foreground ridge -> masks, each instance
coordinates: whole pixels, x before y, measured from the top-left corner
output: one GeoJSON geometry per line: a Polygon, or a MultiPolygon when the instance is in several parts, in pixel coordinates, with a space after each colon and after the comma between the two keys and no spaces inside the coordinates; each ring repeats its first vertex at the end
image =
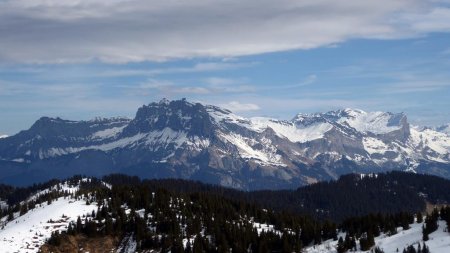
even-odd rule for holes
{"type": "MultiPolygon", "coordinates": [[[[435,209],[426,216],[420,211],[416,213],[401,211],[394,213],[380,213],[348,218],[338,223],[327,221],[317,221],[309,216],[283,211],[275,211],[239,197],[236,192],[227,196],[226,189],[206,190],[216,186],[201,185],[195,182],[171,180],[161,180],[141,181],[137,178],[120,175],[110,175],[101,180],[93,178],[74,177],[64,181],[54,181],[30,188],[30,194],[22,194],[26,189],[15,189],[22,192],[14,198],[9,197],[7,209],[2,208],[0,238],[4,252],[96,252],[100,249],[104,252],[187,252],[260,252],[271,251],[294,252],[343,252],[347,251],[366,252],[397,252],[409,247],[427,248],[431,252],[447,252],[450,248],[450,234],[447,229],[450,219],[450,207],[435,209]]],[[[347,175],[354,181],[343,181],[338,184],[366,183],[376,180],[384,175],[375,176],[347,175]]],[[[432,190],[420,196],[430,195],[430,200],[435,197],[429,193],[440,194],[432,190]]],[[[246,191],[240,194],[251,194],[246,191]]]]}

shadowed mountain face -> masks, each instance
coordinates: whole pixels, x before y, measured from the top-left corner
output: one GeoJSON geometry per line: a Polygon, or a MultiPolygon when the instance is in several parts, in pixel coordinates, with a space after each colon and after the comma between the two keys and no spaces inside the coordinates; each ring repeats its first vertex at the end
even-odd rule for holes
{"type": "Polygon", "coordinates": [[[0,182],[21,185],[44,181],[51,178],[61,178],[76,174],[96,176],[117,172],[149,178],[180,178],[197,180],[245,190],[290,188],[332,178],[351,172],[369,173],[390,170],[404,170],[428,173],[450,178],[450,138],[445,130],[421,129],[410,126],[405,115],[380,112],[367,112],[349,109],[313,114],[299,114],[291,120],[285,121],[266,118],[242,118],[223,108],[180,100],[174,101],[163,100],[139,108],[134,119],[116,118],[87,121],[74,121],[42,117],[29,129],[12,136],[0,139],[0,182]]]}

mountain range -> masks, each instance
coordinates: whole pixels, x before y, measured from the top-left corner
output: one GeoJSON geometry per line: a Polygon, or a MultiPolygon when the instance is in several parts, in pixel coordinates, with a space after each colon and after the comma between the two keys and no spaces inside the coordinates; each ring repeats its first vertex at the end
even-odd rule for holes
{"type": "Polygon", "coordinates": [[[443,177],[450,178],[450,143],[449,126],[430,128],[411,126],[404,113],[370,112],[353,109],[346,109],[314,114],[298,114],[291,120],[281,120],[263,117],[244,118],[226,109],[215,106],[190,102],[184,99],[171,101],[164,99],[159,102],[147,104],[139,108],[134,118],[98,118],[88,121],[74,121],[57,118],[42,117],[33,124],[30,129],[22,131],[15,135],[0,139],[0,182],[16,185],[26,185],[54,178],[64,178],[76,174],[99,176],[114,173],[121,173],[148,178],[179,178],[196,180],[244,190],[295,188],[299,186],[336,178],[340,175],[351,173],[374,173],[393,170],[400,170],[437,175],[443,177]]]}

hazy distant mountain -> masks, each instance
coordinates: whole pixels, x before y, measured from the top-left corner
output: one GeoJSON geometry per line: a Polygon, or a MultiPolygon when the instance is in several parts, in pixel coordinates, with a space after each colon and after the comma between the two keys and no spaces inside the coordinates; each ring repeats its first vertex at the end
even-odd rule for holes
{"type": "Polygon", "coordinates": [[[377,172],[389,170],[405,170],[428,173],[450,178],[450,138],[447,131],[409,126],[406,115],[383,112],[367,112],[351,109],[312,114],[298,114],[291,120],[279,120],[259,117],[253,118],[240,117],[223,108],[180,100],[174,101],[163,100],[139,108],[134,119],[118,118],[83,121],[73,121],[43,117],[34,123],[30,129],[0,140],[0,181],[19,185],[46,180],[55,177],[61,178],[76,174],[97,176],[114,172],[119,172],[151,178],[173,177],[199,180],[241,189],[288,188],[337,177],[350,172],[377,172]]]}
{"type": "Polygon", "coordinates": [[[449,124],[443,125],[436,128],[435,130],[439,132],[446,133],[448,135],[450,135],[450,122],[449,124]]]}

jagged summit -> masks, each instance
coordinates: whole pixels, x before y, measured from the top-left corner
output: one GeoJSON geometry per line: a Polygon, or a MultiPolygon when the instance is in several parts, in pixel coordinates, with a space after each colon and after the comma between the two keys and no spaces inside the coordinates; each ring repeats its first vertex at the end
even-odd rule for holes
{"type": "Polygon", "coordinates": [[[278,188],[290,188],[320,180],[335,178],[339,175],[352,172],[369,173],[395,169],[431,173],[450,178],[450,136],[434,129],[411,127],[403,113],[371,112],[348,108],[323,113],[299,114],[291,120],[281,120],[263,117],[244,118],[224,108],[181,100],[164,100],[139,107],[133,119],[116,118],[85,121],[74,121],[44,117],[40,119],[29,129],[8,138],[0,139],[0,182],[23,184],[76,174],[97,175],[114,172],[138,175],[145,177],[182,177],[243,189],[278,188]],[[32,172],[37,176],[32,179],[22,175],[32,172]]]}
{"type": "Polygon", "coordinates": [[[139,108],[135,117],[124,130],[127,135],[131,135],[144,132],[148,132],[154,130],[162,130],[166,128],[176,131],[183,131],[192,136],[212,136],[212,122],[207,111],[206,107],[199,103],[192,103],[187,101],[186,99],[169,101],[166,98],[157,103],[150,103],[139,108]]]}

